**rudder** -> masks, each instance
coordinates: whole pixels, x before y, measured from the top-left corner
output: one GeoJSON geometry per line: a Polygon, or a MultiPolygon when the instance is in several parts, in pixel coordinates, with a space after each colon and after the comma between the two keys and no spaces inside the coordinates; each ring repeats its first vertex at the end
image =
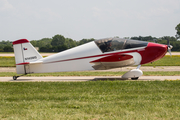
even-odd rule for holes
{"type": "Polygon", "coordinates": [[[14,41],[13,44],[14,51],[16,64],[16,70],[17,74],[26,74],[28,73],[26,69],[28,62],[33,62],[38,60],[42,58],[43,58],[39,53],[32,45],[27,39],[19,39],[21,40],[14,41]]]}

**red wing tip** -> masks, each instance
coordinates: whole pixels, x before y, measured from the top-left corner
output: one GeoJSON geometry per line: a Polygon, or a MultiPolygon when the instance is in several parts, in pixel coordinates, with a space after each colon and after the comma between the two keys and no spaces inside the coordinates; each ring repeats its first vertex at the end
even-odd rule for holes
{"type": "Polygon", "coordinates": [[[29,62],[25,62],[23,63],[19,63],[15,65],[24,65],[29,64],[29,62]]]}
{"type": "Polygon", "coordinates": [[[18,44],[26,43],[30,42],[26,39],[19,39],[21,40],[17,40],[13,42],[13,45],[18,44]]]}

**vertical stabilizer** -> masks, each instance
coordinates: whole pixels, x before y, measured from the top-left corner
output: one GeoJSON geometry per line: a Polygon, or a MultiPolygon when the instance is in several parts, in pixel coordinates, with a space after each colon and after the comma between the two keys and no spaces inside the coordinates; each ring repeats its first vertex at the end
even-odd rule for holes
{"type": "Polygon", "coordinates": [[[28,73],[26,69],[26,67],[29,65],[27,64],[20,64],[22,63],[26,63],[36,61],[39,59],[43,58],[42,57],[39,53],[32,45],[27,39],[19,39],[21,40],[14,41],[13,44],[14,51],[16,64],[16,70],[17,74],[24,74],[28,73]],[[18,64],[20,65],[17,65],[18,64]]]}

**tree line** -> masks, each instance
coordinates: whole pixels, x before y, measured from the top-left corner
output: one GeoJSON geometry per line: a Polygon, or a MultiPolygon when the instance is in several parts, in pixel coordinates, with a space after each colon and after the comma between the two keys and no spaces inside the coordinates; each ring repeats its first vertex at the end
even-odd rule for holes
{"type": "MultiPolygon", "coordinates": [[[[90,42],[96,40],[92,38],[90,39],[83,39],[79,41],[76,41],[70,38],[66,38],[62,35],[56,34],[58,35],[56,35],[51,38],[45,38],[38,40],[33,40],[29,42],[35,47],[38,48],[39,53],[40,52],[60,52],[77,46],[90,42]]],[[[0,42],[0,52],[13,52],[13,48],[12,43],[11,41],[4,41],[4,40],[0,42]]]]}
{"type": "MultiPolygon", "coordinates": [[[[34,40],[30,41],[33,46],[39,48],[39,52],[59,52],[78,46],[95,40],[94,38],[88,39],[83,39],[79,41],[74,40],[70,38],[66,38],[62,35],[57,34],[51,38],[44,38],[40,40],[34,40]]],[[[173,51],[180,51],[180,41],[178,40],[180,37],[180,22],[175,28],[177,32],[176,33],[175,37],[173,36],[166,36],[158,38],[150,36],[143,36],[125,37],[125,39],[129,39],[145,41],[154,42],[162,44],[167,44],[167,40],[169,40],[171,45],[173,46],[172,52],[173,51]]],[[[0,44],[0,52],[13,52],[12,42],[10,41],[1,41],[0,44]]]]}
{"type": "Polygon", "coordinates": [[[92,39],[83,39],[79,41],[76,41],[70,38],[66,38],[62,35],[56,34],[58,35],[56,35],[51,38],[44,38],[40,40],[35,40],[31,41],[31,44],[34,46],[39,48],[39,52],[60,52],[74,47],[78,46],[82,44],[84,44],[91,41],[94,41],[93,37],[92,39]]]}

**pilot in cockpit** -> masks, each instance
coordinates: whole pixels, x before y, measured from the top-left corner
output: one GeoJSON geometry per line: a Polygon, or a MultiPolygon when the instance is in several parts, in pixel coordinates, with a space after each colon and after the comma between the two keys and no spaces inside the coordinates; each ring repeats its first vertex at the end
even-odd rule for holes
{"type": "Polygon", "coordinates": [[[111,41],[112,42],[112,40],[110,41],[104,42],[104,44],[100,46],[100,48],[103,52],[107,52],[112,51],[111,47],[112,45],[111,41]]]}
{"type": "Polygon", "coordinates": [[[109,41],[105,44],[107,44],[106,52],[112,51],[111,47],[112,45],[112,41],[109,41]]]}

